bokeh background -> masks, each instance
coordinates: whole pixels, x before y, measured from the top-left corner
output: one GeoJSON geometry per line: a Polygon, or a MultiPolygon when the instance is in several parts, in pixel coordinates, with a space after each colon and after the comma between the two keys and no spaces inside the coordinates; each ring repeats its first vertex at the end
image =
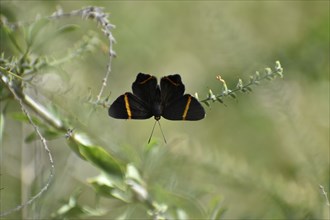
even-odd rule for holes
{"type": "MultiPolygon", "coordinates": [[[[106,69],[108,58],[106,51],[107,41],[94,22],[73,18],[61,19],[43,31],[38,40],[54,27],[65,24],[77,24],[78,29],[34,51],[38,55],[47,55],[58,59],[82,36],[92,31],[102,41],[97,48],[81,57],[62,66],[64,74],[48,69],[40,72],[26,91],[46,106],[51,102],[61,114],[70,119],[77,129],[83,130],[108,151],[138,168],[156,200],[169,206],[182,208],[190,218],[204,218],[210,207],[219,204],[224,211],[222,219],[329,219],[329,209],[318,185],[322,185],[329,193],[329,1],[94,1],[2,1],[0,3],[2,13],[10,22],[34,20],[36,16],[49,16],[60,6],[67,12],[90,5],[102,6],[110,15],[110,20],[116,27],[113,32],[117,42],[114,46],[117,56],[114,60],[106,92],[111,102],[119,95],[130,90],[138,72],[144,72],[160,77],[174,73],[180,73],[188,94],[198,92],[200,99],[205,98],[210,88],[216,93],[220,93],[223,87],[214,77],[219,74],[225,79],[229,88],[234,88],[239,78],[245,82],[257,71],[262,72],[265,67],[274,67],[276,59],[280,61],[284,70],[284,78],[271,81],[264,81],[249,94],[237,94],[238,99],[224,98],[226,106],[217,102],[205,107],[207,116],[204,120],[196,122],[175,122],[162,119],[161,124],[168,143],[164,143],[160,129],[155,127],[154,141],[158,142],[151,153],[145,147],[155,120],[132,121],[116,120],[108,117],[107,109],[100,107],[94,108],[87,100],[90,93],[95,97],[99,91],[106,69]]],[[[6,115],[1,150],[1,212],[17,205],[38,191],[47,175],[47,158],[39,142],[25,143],[24,140],[32,131],[29,125],[16,120],[13,115],[21,110],[14,101],[9,108],[11,112],[6,115]],[[35,172],[37,166],[39,173],[35,172]]],[[[48,141],[54,156],[56,171],[55,179],[48,191],[35,205],[6,217],[10,219],[29,217],[47,218],[79,187],[82,192],[79,203],[91,206],[95,203],[95,194],[85,179],[98,175],[98,170],[75,155],[67,145],[64,137],[48,141]]],[[[104,218],[116,218],[129,210],[128,218],[148,218],[144,207],[137,204],[121,205],[110,199],[103,199],[100,204],[110,210],[104,218]]],[[[0,40],[1,52],[10,57],[18,54],[3,35],[0,40]]]]}

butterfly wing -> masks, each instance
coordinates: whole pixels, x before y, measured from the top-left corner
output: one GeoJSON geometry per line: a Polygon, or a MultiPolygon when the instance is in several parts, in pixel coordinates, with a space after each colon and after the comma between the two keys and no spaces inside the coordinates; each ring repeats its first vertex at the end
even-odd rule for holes
{"type": "Polygon", "coordinates": [[[163,77],[160,82],[161,94],[161,99],[163,107],[164,108],[172,102],[179,98],[183,96],[185,89],[185,87],[181,80],[181,79],[180,75],[176,74],[175,75],[171,75],[163,77]]]}
{"type": "Polygon", "coordinates": [[[148,75],[150,74],[139,73],[135,81],[132,85],[132,90],[134,95],[135,95],[142,100],[147,104],[151,106],[156,99],[161,99],[157,96],[159,96],[159,88],[157,84],[157,78],[154,76],[148,75]]]}
{"type": "Polygon", "coordinates": [[[162,116],[167,119],[170,120],[187,120],[191,121],[200,120],[204,118],[205,116],[205,111],[204,109],[198,100],[192,96],[188,94],[187,94],[175,100],[165,107],[163,110],[162,116]]]}
{"type": "Polygon", "coordinates": [[[117,98],[110,107],[108,112],[111,117],[119,119],[147,119],[151,117],[152,113],[149,108],[148,105],[139,98],[138,97],[131,93],[125,93],[117,98]]]}

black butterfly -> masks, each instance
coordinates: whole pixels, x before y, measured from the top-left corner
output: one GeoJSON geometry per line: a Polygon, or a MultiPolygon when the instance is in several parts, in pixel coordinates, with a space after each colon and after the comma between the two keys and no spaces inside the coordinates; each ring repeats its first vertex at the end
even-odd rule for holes
{"type": "Polygon", "coordinates": [[[169,120],[187,120],[191,121],[200,120],[205,117],[205,113],[204,109],[197,99],[188,94],[184,94],[185,87],[181,80],[181,78],[178,74],[162,77],[160,81],[160,85],[157,84],[157,78],[148,74],[139,73],[135,81],[132,85],[132,89],[133,93],[127,92],[117,98],[109,108],[109,115],[114,118],[121,119],[147,119],[153,116],[157,122],[162,117],[169,120]]]}

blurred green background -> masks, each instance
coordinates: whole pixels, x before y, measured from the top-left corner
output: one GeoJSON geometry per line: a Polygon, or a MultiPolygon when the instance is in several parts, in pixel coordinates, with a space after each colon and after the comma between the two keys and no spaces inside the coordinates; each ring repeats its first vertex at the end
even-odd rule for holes
{"type": "MultiPolygon", "coordinates": [[[[224,211],[222,219],[329,219],[329,207],[319,188],[321,184],[329,193],[329,1],[95,1],[1,1],[1,14],[7,17],[9,21],[32,21],[37,15],[47,16],[53,13],[59,4],[65,12],[91,5],[102,6],[110,15],[110,20],[116,27],[113,32],[117,42],[114,46],[117,56],[113,61],[112,70],[106,90],[111,102],[119,95],[130,90],[138,72],[145,72],[159,77],[179,72],[188,93],[198,92],[200,99],[205,98],[210,87],[214,93],[220,93],[222,88],[214,76],[220,74],[230,88],[234,88],[239,78],[248,81],[249,76],[268,67],[273,68],[276,60],[280,61],[284,70],[284,78],[263,82],[249,94],[238,94],[238,100],[225,98],[226,106],[216,102],[205,108],[207,116],[204,120],[196,122],[176,122],[164,120],[160,121],[168,143],[164,144],[159,128],[155,128],[154,139],[159,142],[150,153],[145,146],[155,120],[132,121],[116,120],[107,116],[107,109],[99,107],[93,110],[93,106],[86,101],[90,91],[95,98],[99,90],[105,73],[108,58],[106,53],[107,41],[93,21],[86,21],[76,18],[65,18],[54,22],[54,26],[66,24],[78,24],[78,30],[35,50],[36,55],[49,55],[57,59],[82,36],[90,31],[96,32],[102,43],[92,52],[62,66],[64,76],[48,68],[38,75],[26,91],[46,106],[51,102],[56,106],[58,111],[70,119],[77,130],[82,129],[97,140],[107,151],[112,152],[118,157],[133,164],[139,169],[153,196],[158,202],[166,204],[171,208],[182,208],[190,218],[203,218],[213,204],[219,204],[224,211]]],[[[7,114],[1,147],[1,212],[18,205],[39,190],[43,179],[47,178],[47,156],[42,150],[39,142],[25,143],[24,138],[32,131],[29,125],[17,121],[7,114]]],[[[7,216],[12,219],[25,217],[46,218],[56,211],[76,188],[81,188],[82,192],[79,203],[94,206],[95,194],[85,180],[99,173],[96,169],[76,156],[67,145],[64,137],[48,141],[54,155],[56,174],[50,189],[37,203],[21,212],[7,216]]],[[[129,209],[131,218],[146,218],[145,209],[137,204],[123,206],[114,200],[104,199],[100,204],[110,210],[105,218],[116,218],[129,209]]],[[[18,55],[7,39],[1,34],[0,49],[7,56],[18,55]]],[[[19,106],[13,102],[9,108],[12,112],[20,112],[19,106]]],[[[38,39],[42,38],[53,26],[42,31],[38,39]]]]}

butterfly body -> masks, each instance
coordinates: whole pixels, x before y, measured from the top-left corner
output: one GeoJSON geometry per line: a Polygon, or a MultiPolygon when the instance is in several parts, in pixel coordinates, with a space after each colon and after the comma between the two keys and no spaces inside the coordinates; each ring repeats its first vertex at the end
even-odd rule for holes
{"type": "Polygon", "coordinates": [[[169,120],[199,120],[205,118],[205,113],[204,109],[196,98],[188,94],[184,94],[185,87],[181,80],[181,78],[178,74],[162,77],[158,86],[156,77],[148,74],[139,73],[135,81],[132,85],[132,89],[133,93],[127,92],[117,98],[109,108],[109,115],[114,118],[121,119],[147,119],[153,116],[158,121],[162,117],[163,117],[169,120]]]}

